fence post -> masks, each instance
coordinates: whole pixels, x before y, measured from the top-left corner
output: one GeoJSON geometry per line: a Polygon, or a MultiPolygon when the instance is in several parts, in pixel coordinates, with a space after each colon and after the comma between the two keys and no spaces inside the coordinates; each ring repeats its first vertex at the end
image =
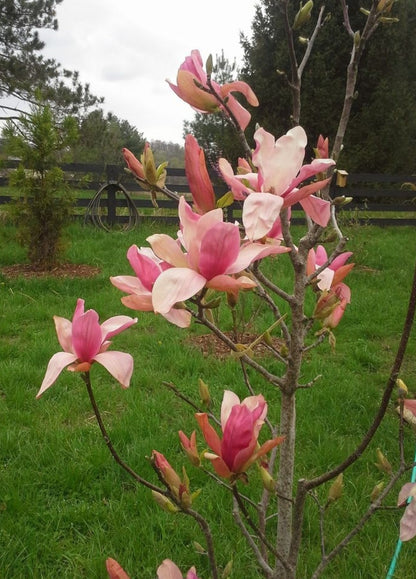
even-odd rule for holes
{"type": "Polygon", "coordinates": [[[116,193],[118,189],[117,185],[111,182],[107,187],[107,217],[108,225],[113,226],[116,221],[116,193]]]}

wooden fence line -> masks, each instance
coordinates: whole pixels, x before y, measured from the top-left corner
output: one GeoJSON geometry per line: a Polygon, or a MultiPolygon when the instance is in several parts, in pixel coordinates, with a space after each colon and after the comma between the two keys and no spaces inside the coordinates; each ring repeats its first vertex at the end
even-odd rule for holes
{"type": "MultiPolygon", "coordinates": [[[[123,222],[125,227],[136,227],[141,219],[161,219],[167,221],[177,222],[176,209],[177,203],[159,194],[157,201],[158,211],[149,197],[143,199],[146,194],[135,180],[120,165],[107,165],[70,163],[60,165],[70,186],[91,192],[91,198],[78,197],[75,202],[77,216],[106,229],[123,222]],[[84,215],[80,214],[80,209],[85,209],[84,215]],[[135,197],[140,192],[142,198],[135,197]]],[[[352,201],[341,209],[343,216],[356,222],[380,225],[416,225],[416,175],[361,174],[348,174],[346,185],[342,187],[332,184],[331,193],[332,198],[340,196],[351,197],[352,201]]],[[[191,198],[184,169],[168,168],[166,183],[168,188],[191,198]]],[[[18,166],[18,161],[7,161],[0,164],[0,189],[8,185],[8,172],[18,166]]],[[[234,202],[226,211],[226,218],[231,221],[241,214],[241,202],[234,202]]],[[[213,173],[214,189],[218,198],[227,191],[227,187],[218,176],[213,173]]],[[[10,202],[12,196],[2,195],[0,199],[0,205],[10,202]]],[[[304,219],[294,215],[292,223],[302,223],[304,219]]],[[[294,210],[300,208],[295,205],[294,210]]]]}

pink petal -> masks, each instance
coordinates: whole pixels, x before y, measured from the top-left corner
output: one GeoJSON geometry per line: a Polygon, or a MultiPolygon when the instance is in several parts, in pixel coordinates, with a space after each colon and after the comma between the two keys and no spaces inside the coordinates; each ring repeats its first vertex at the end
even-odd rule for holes
{"type": "Polygon", "coordinates": [[[251,118],[251,115],[231,94],[228,98],[227,105],[233,115],[242,131],[244,131],[249,123],[251,118]]]}
{"type": "Polygon", "coordinates": [[[319,289],[323,291],[325,290],[329,290],[332,284],[332,283],[334,276],[334,271],[329,268],[325,268],[317,277],[318,281],[317,285],[319,289]]]}
{"type": "Polygon", "coordinates": [[[156,281],[153,288],[152,297],[154,312],[164,314],[169,312],[176,303],[183,301],[193,296],[201,290],[205,285],[206,279],[195,271],[187,268],[172,268],[162,273],[156,281]]]}
{"type": "Polygon", "coordinates": [[[64,318],[58,316],[54,316],[53,319],[54,319],[55,327],[59,343],[64,351],[67,352],[73,353],[72,338],[72,322],[64,318]]]}
{"type": "Polygon", "coordinates": [[[284,201],[281,197],[267,193],[258,193],[252,192],[244,202],[242,218],[243,224],[248,238],[252,241],[264,238],[272,228],[276,220],[279,216],[284,201]]]}
{"type": "Polygon", "coordinates": [[[399,493],[398,499],[397,506],[404,506],[407,500],[412,494],[416,487],[415,483],[405,483],[402,487],[399,493]]]}
{"type": "Polygon", "coordinates": [[[307,215],[316,223],[322,227],[326,227],[329,221],[330,217],[330,202],[311,195],[312,196],[307,197],[300,201],[301,206],[307,215]]]}
{"type": "Polygon", "coordinates": [[[414,498],[413,498],[406,508],[403,516],[400,522],[400,540],[404,542],[410,540],[416,536],[416,502],[414,498]]]}
{"type": "Polygon", "coordinates": [[[208,421],[208,417],[206,413],[198,413],[194,415],[202,432],[206,442],[210,448],[216,455],[220,456],[221,452],[221,441],[217,433],[208,421]]]}
{"type": "Polygon", "coordinates": [[[185,328],[190,326],[191,320],[191,313],[185,310],[181,309],[177,309],[173,307],[168,313],[162,314],[165,319],[172,323],[181,328],[185,328]]]}
{"type": "Polygon", "coordinates": [[[259,102],[254,92],[251,88],[246,82],[242,81],[233,81],[233,82],[222,85],[221,90],[221,94],[223,97],[227,96],[231,92],[238,92],[244,95],[248,103],[254,106],[258,106],[259,102]]]}
{"type": "Polygon", "coordinates": [[[215,208],[216,202],[214,190],[206,166],[204,152],[199,146],[197,141],[193,135],[189,134],[185,138],[185,169],[187,178],[193,199],[195,205],[200,213],[205,213],[215,208]]]}
{"type": "Polygon", "coordinates": [[[62,370],[70,364],[76,361],[77,358],[75,354],[70,353],[66,352],[59,352],[54,354],[50,360],[41,386],[36,396],[38,398],[55,382],[62,370]]]}
{"type": "Polygon", "coordinates": [[[145,288],[141,281],[137,277],[133,276],[116,276],[114,277],[110,277],[110,282],[118,289],[124,292],[129,293],[134,293],[139,295],[143,294],[144,295],[149,294],[149,296],[152,292],[145,288]]]}
{"type": "Polygon", "coordinates": [[[325,187],[329,183],[330,179],[325,180],[311,183],[302,187],[299,189],[289,189],[287,194],[284,195],[284,207],[289,207],[302,200],[325,187]]]}
{"type": "Polygon", "coordinates": [[[332,269],[336,271],[338,268],[342,267],[345,263],[353,254],[352,252],[344,252],[337,256],[332,262],[329,266],[332,269]]]}
{"type": "Polygon", "coordinates": [[[300,170],[299,173],[290,185],[290,188],[294,188],[303,181],[319,173],[325,173],[331,166],[335,165],[335,161],[331,159],[314,159],[311,164],[303,165],[300,170]]]}
{"type": "Polygon", "coordinates": [[[230,266],[226,272],[228,274],[233,274],[242,272],[253,262],[259,259],[261,259],[269,255],[285,253],[291,249],[280,245],[280,243],[273,243],[267,244],[248,242],[241,247],[238,257],[234,263],[230,266]]]}
{"type": "Polygon", "coordinates": [[[130,579],[129,577],[124,570],[119,564],[118,562],[111,558],[106,559],[106,567],[109,578],[110,579],[130,579]]]}
{"type": "Polygon", "coordinates": [[[166,234],[155,234],[148,237],[147,240],[151,246],[155,254],[161,259],[175,267],[187,267],[187,261],[186,256],[182,251],[176,240],[175,240],[166,234]]]}
{"type": "Polygon", "coordinates": [[[270,191],[277,195],[282,195],[298,173],[301,167],[307,142],[306,134],[302,127],[298,126],[292,129],[285,135],[281,137],[275,142],[273,135],[260,128],[255,132],[254,137],[257,144],[256,149],[253,155],[253,164],[258,167],[264,179],[263,187],[262,191],[270,191]]]}
{"type": "Polygon", "coordinates": [[[416,415],[416,400],[414,399],[405,399],[404,402],[404,407],[408,410],[412,412],[415,417],[416,415]]]}
{"type": "Polygon", "coordinates": [[[102,340],[110,340],[113,336],[118,334],[137,322],[137,318],[132,318],[128,316],[120,315],[110,318],[101,324],[102,336],[103,336],[102,340]]]}
{"type": "Polygon", "coordinates": [[[102,365],[120,384],[124,388],[130,387],[129,386],[133,370],[133,359],[131,355],[127,353],[115,351],[105,351],[107,352],[100,353],[94,356],[94,360],[102,365]]]}
{"type": "Polygon", "coordinates": [[[122,297],[121,302],[127,307],[134,310],[141,311],[153,311],[152,295],[153,294],[149,293],[144,295],[140,295],[134,294],[122,297]]]}
{"type": "Polygon", "coordinates": [[[218,291],[225,291],[230,293],[237,294],[241,290],[251,289],[256,287],[256,283],[252,280],[245,276],[241,276],[237,278],[232,277],[228,275],[219,275],[214,277],[210,280],[206,284],[208,288],[214,289],[218,291]]]}
{"type": "Polygon", "coordinates": [[[79,298],[77,301],[76,307],[74,312],[72,321],[73,321],[84,314],[84,305],[85,303],[83,299],[79,298]]]}
{"type": "Polygon", "coordinates": [[[256,444],[256,439],[253,440],[253,423],[252,414],[246,406],[240,405],[235,405],[231,410],[229,417],[224,428],[223,437],[221,444],[221,456],[228,467],[233,472],[239,472],[239,467],[244,464],[252,453],[256,444]],[[237,456],[242,454],[242,458],[237,456]]]}
{"type": "Polygon", "coordinates": [[[72,339],[74,351],[77,357],[80,362],[90,362],[95,355],[99,352],[102,341],[102,335],[98,315],[94,310],[88,310],[87,312],[73,321],[72,328],[72,339]]]}
{"type": "Polygon", "coordinates": [[[219,104],[215,97],[197,87],[195,80],[199,81],[194,74],[186,70],[179,70],[177,76],[177,87],[169,83],[174,92],[183,100],[200,112],[216,112],[219,108],[219,104]]]}
{"type": "Polygon", "coordinates": [[[137,246],[133,245],[127,250],[127,258],[136,275],[146,289],[151,291],[154,282],[157,278],[161,271],[160,267],[152,259],[147,256],[142,254],[137,246]]]}
{"type": "Polygon", "coordinates": [[[158,579],[183,579],[182,574],[178,567],[169,559],[165,559],[159,567],[158,566],[157,573],[158,579]]]}
{"type": "Polygon", "coordinates": [[[239,200],[244,200],[249,193],[251,192],[248,188],[244,183],[241,178],[237,178],[234,174],[232,167],[228,161],[224,158],[220,158],[218,162],[218,166],[224,180],[231,189],[233,193],[234,199],[239,200]]]}
{"type": "Polygon", "coordinates": [[[322,266],[328,260],[328,256],[326,251],[324,247],[322,245],[318,245],[315,256],[316,256],[315,261],[317,266],[322,266]]]}
{"type": "Polygon", "coordinates": [[[223,274],[233,263],[236,259],[239,253],[240,243],[240,236],[238,227],[231,223],[221,223],[215,225],[209,229],[201,240],[199,260],[199,272],[208,280],[217,275],[223,274]]]}
{"type": "Polygon", "coordinates": [[[221,407],[221,422],[222,430],[224,430],[227,421],[232,410],[233,406],[240,404],[240,400],[238,396],[233,392],[229,390],[225,390],[223,396],[221,407]]]}

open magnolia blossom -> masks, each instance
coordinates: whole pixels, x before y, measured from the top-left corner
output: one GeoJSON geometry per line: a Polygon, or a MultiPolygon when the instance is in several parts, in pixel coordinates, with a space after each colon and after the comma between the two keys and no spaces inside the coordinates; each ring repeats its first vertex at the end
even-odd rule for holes
{"type": "Polygon", "coordinates": [[[54,315],[54,319],[58,340],[63,350],[53,355],[49,362],[45,376],[40,389],[36,397],[39,398],[56,380],[64,368],[74,371],[87,372],[95,361],[100,363],[120,384],[124,388],[128,388],[133,370],[133,359],[130,354],[116,351],[107,351],[111,344],[110,339],[137,322],[137,318],[133,319],[127,316],[116,316],[108,319],[100,325],[98,314],[93,310],[84,311],[84,300],[78,298],[72,321],[54,315]]]}
{"type": "Polygon", "coordinates": [[[257,129],[254,135],[256,146],[252,159],[254,166],[258,168],[258,173],[250,172],[246,164],[241,164],[239,172],[235,175],[229,162],[222,157],[219,161],[219,167],[224,179],[231,189],[236,200],[243,200],[253,193],[263,193],[263,199],[259,198],[258,205],[263,204],[265,215],[267,210],[276,211],[276,205],[271,204],[274,196],[280,197],[280,208],[287,208],[299,202],[307,215],[315,222],[325,228],[330,217],[330,202],[313,195],[328,184],[328,179],[317,181],[298,187],[303,181],[326,171],[336,163],[331,159],[314,159],[310,164],[302,165],[304,158],[307,141],[306,133],[302,127],[297,126],[275,141],[274,137],[262,128],[257,129]]]}
{"type": "Polygon", "coordinates": [[[205,287],[237,295],[240,290],[251,289],[257,284],[246,275],[240,275],[251,263],[268,255],[287,252],[288,248],[276,244],[270,245],[248,242],[241,244],[239,229],[237,224],[223,222],[223,214],[221,209],[215,209],[202,215],[194,212],[182,196],[179,202],[179,215],[181,227],[180,240],[185,252],[181,248],[178,241],[165,234],[156,234],[147,238],[155,255],[172,267],[163,271],[155,280],[152,291],[153,310],[165,316],[176,304],[194,296],[205,287]]]}
{"type": "MultiPolygon", "coordinates": [[[[110,277],[111,283],[120,290],[129,294],[121,299],[122,303],[127,307],[134,310],[143,311],[154,311],[152,299],[152,294],[154,283],[162,272],[171,267],[171,265],[158,258],[150,248],[139,248],[135,245],[132,245],[127,252],[127,258],[136,276],[120,276],[110,277]]],[[[176,309],[174,305],[162,315],[169,321],[182,328],[190,326],[191,317],[190,313],[183,309],[176,309]]]]}
{"type": "MultiPolygon", "coordinates": [[[[351,252],[344,252],[339,255],[324,269],[317,275],[317,285],[320,290],[328,290],[340,283],[353,268],[354,264],[353,263],[345,265],[345,263],[353,253],[351,252]]],[[[319,245],[316,250],[312,249],[308,252],[307,267],[307,274],[310,275],[322,266],[328,261],[328,256],[325,248],[321,245],[319,245]]]]}
{"type": "Polygon", "coordinates": [[[221,425],[223,436],[221,440],[216,431],[210,424],[206,413],[197,413],[196,418],[201,429],[206,442],[213,453],[205,453],[204,457],[211,461],[218,475],[229,479],[234,475],[245,472],[253,463],[283,441],[286,437],[282,436],[269,440],[259,447],[258,442],[259,433],[267,413],[267,404],[262,395],[246,397],[241,403],[237,395],[230,391],[225,390],[221,408],[221,425]]]}
{"type": "Polygon", "coordinates": [[[221,110],[228,115],[227,107],[243,131],[250,121],[251,115],[236,99],[231,93],[236,92],[243,94],[250,105],[254,106],[258,106],[258,99],[249,85],[242,81],[235,81],[221,85],[211,80],[212,88],[222,101],[226,101],[226,107],[213,95],[208,84],[208,77],[203,68],[203,62],[199,50],[192,50],[190,56],[186,57],[177,74],[177,85],[167,81],[174,92],[183,100],[189,104],[197,111],[203,113],[211,113],[221,110]]]}

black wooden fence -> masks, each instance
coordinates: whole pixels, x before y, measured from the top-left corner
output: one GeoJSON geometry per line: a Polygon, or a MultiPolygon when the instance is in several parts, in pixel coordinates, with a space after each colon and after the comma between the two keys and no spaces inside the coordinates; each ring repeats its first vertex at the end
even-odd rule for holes
{"type": "MultiPolygon", "coordinates": [[[[75,213],[78,218],[106,229],[120,225],[125,228],[137,227],[142,219],[162,220],[177,222],[176,202],[159,193],[156,203],[121,166],[114,165],[72,164],[65,164],[61,165],[67,181],[75,191],[79,191],[75,205],[75,213]]],[[[340,209],[342,218],[356,222],[380,225],[416,225],[416,175],[356,174],[349,174],[343,187],[334,183],[331,189],[331,197],[343,196],[352,198],[351,202],[340,209]]],[[[171,190],[190,198],[189,188],[184,169],[168,168],[166,185],[171,190]]],[[[0,189],[8,185],[8,173],[19,164],[15,161],[6,161],[0,167],[0,189]]],[[[226,210],[226,218],[231,221],[241,214],[241,203],[236,202],[226,210]]],[[[227,192],[227,188],[217,175],[213,175],[215,192],[218,197],[227,192]]],[[[0,205],[9,202],[13,198],[9,195],[0,196],[0,205]]],[[[291,222],[300,223],[304,220],[296,213],[297,206],[291,222]]]]}

